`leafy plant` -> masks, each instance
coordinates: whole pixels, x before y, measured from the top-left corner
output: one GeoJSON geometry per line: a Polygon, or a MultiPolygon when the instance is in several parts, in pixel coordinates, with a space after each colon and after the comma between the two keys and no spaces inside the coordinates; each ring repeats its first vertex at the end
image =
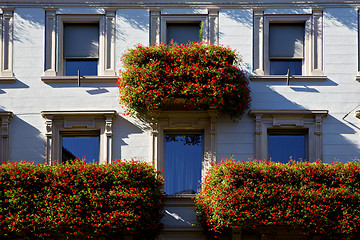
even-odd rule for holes
{"type": "Polygon", "coordinates": [[[238,228],[259,231],[269,226],[274,232],[279,227],[283,227],[300,230],[303,234],[317,234],[326,239],[358,239],[360,227],[360,163],[356,162],[329,164],[318,162],[294,162],[286,164],[256,161],[248,162],[236,162],[232,160],[226,160],[210,169],[203,182],[201,191],[196,197],[196,204],[201,223],[211,236],[218,236],[238,228]]]}
{"type": "Polygon", "coordinates": [[[178,45],[175,43],[146,46],[138,45],[123,55],[122,60],[125,70],[120,71],[120,76],[118,80],[118,84],[120,92],[120,102],[128,107],[127,114],[142,113],[152,110],[168,110],[175,103],[178,98],[184,98],[183,108],[190,110],[200,110],[217,109],[220,113],[229,115],[232,118],[239,118],[249,106],[250,102],[250,91],[248,85],[248,81],[243,72],[238,66],[240,59],[234,51],[226,47],[216,45],[200,43],[195,42],[184,45],[178,45]]]}
{"type": "Polygon", "coordinates": [[[162,192],[163,180],[160,174],[147,164],[133,160],[129,161],[119,161],[112,165],[86,164],[79,160],[72,163],[60,164],[55,166],[37,165],[25,162],[0,165],[0,239],[13,239],[17,237],[22,237],[26,239],[46,239],[50,238],[63,239],[96,239],[118,237],[124,235],[131,235],[139,239],[150,239],[156,235],[162,227],[160,222],[164,198],[162,192]]]}

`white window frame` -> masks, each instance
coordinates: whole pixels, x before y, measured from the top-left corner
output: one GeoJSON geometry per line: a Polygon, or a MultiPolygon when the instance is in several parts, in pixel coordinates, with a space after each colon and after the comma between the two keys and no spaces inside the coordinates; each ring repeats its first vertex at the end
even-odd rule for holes
{"type": "Polygon", "coordinates": [[[262,11],[254,11],[254,42],[253,51],[254,55],[253,60],[253,68],[255,76],[251,77],[251,80],[275,80],[277,79],[282,80],[286,79],[286,76],[269,75],[270,71],[269,46],[269,23],[305,23],[304,50],[304,57],[302,67],[302,76],[291,76],[297,80],[314,80],[323,81],[327,79],[323,74],[323,32],[322,28],[323,24],[323,14],[322,10],[313,10],[312,14],[305,14],[293,15],[283,14],[279,15],[271,14],[266,14],[262,11]]]}
{"type": "Polygon", "coordinates": [[[151,29],[150,44],[166,43],[166,29],[167,23],[186,23],[203,22],[203,27],[202,42],[210,42],[215,44],[219,43],[219,8],[211,8],[207,9],[209,14],[161,14],[161,9],[155,9],[150,9],[151,13],[150,15],[151,17],[151,29]]]}
{"type": "Polygon", "coordinates": [[[184,133],[194,131],[198,131],[203,133],[203,156],[201,176],[204,177],[211,164],[216,162],[216,124],[218,112],[214,110],[209,110],[207,111],[150,111],[151,141],[150,156],[152,157],[154,165],[159,171],[165,171],[165,137],[167,132],[175,132],[184,133]]]}
{"type": "Polygon", "coordinates": [[[113,120],[116,115],[116,111],[111,110],[109,111],[45,111],[41,112],[42,116],[46,119],[46,145],[45,162],[50,165],[62,159],[62,136],[67,132],[85,132],[91,130],[99,130],[100,134],[99,159],[99,164],[112,163],[112,132],[113,120]]]}
{"type": "Polygon", "coordinates": [[[99,23],[99,49],[98,76],[81,76],[81,81],[88,82],[116,82],[117,79],[115,69],[115,10],[106,10],[105,14],[95,14],[91,15],[85,14],[83,15],[79,14],[75,15],[71,14],[56,14],[56,9],[45,9],[46,13],[45,38],[46,38],[45,51],[45,67],[44,76],[42,76],[42,80],[46,82],[76,82],[78,77],[76,76],[65,76],[64,60],[63,55],[63,45],[64,23],[99,23]]]}
{"type": "Polygon", "coordinates": [[[0,133],[0,164],[4,162],[7,163],[9,160],[9,127],[10,121],[13,117],[13,113],[11,112],[5,111],[1,111],[0,114],[0,122],[1,126],[0,133]]]}
{"type": "Polygon", "coordinates": [[[261,160],[268,159],[268,129],[291,131],[302,130],[308,130],[308,153],[309,161],[315,161],[319,159],[322,160],[323,155],[322,140],[322,133],[323,135],[322,127],[323,119],[327,116],[328,112],[327,110],[250,110],[249,115],[253,117],[255,122],[255,159],[261,160]]]}
{"type": "Polygon", "coordinates": [[[1,31],[0,36],[0,59],[0,84],[7,83],[15,83],[16,79],[13,72],[13,18],[14,8],[3,8],[2,11],[3,12],[0,16],[0,27],[1,31]]]}

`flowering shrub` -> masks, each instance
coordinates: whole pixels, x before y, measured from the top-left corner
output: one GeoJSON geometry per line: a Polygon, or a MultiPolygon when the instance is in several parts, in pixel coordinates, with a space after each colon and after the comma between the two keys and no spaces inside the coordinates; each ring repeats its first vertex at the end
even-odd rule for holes
{"type": "Polygon", "coordinates": [[[123,55],[122,60],[125,70],[120,72],[118,83],[120,91],[120,102],[128,107],[128,113],[145,113],[150,110],[166,110],[175,103],[177,98],[185,98],[184,105],[185,109],[194,110],[206,110],[211,108],[217,110],[221,113],[230,115],[233,119],[241,116],[245,109],[249,108],[250,98],[250,91],[248,85],[248,81],[243,72],[238,67],[239,59],[236,53],[228,48],[216,45],[210,45],[202,43],[190,43],[186,45],[178,45],[171,42],[168,46],[164,44],[149,46],[138,45],[123,55]]]}
{"type": "Polygon", "coordinates": [[[268,226],[275,231],[277,227],[286,227],[290,229],[298,229],[304,234],[317,234],[322,236],[326,239],[359,239],[360,221],[360,163],[333,164],[303,162],[285,164],[269,162],[236,162],[232,160],[227,160],[218,165],[211,167],[205,179],[200,192],[196,197],[196,204],[200,220],[205,229],[213,236],[219,236],[224,233],[239,228],[260,231],[268,226]]]}
{"type": "Polygon", "coordinates": [[[112,165],[106,165],[86,164],[80,161],[69,164],[60,164],[55,166],[39,165],[28,163],[11,163],[0,166],[0,239],[13,239],[17,237],[23,237],[27,239],[96,239],[118,237],[122,235],[133,235],[135,239],[150,239],[156,235],[161,228],[160,219],[162,217],[163,197],[162,191],[163,181],[159,173],[146,164],[132,160],[128,162],[120,161],[112,165]]]}

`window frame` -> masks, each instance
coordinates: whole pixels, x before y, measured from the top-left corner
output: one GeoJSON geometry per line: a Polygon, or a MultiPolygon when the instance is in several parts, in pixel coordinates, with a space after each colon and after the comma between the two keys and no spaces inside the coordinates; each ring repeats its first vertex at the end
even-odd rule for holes
{"type": "Polygon", "coordinates": [[[64,23],[99,23],[99,55],[97,76],[81,76],[81,81],[86,82],[116,82],[117,78],[115,68],[115,10],[107,9],[105,10],[105,14],[60,14],[56,13],[56,9],[45,9],[46,14],[45,35],[45,67],[43,76],[41,77],[42,81],[49,83],[56,82],[78,82],[78,76],[66,76],[64,64],[64,40],[64,23]]]}
{"type": "Polygon", "coordinates": [[[0,14],[0,27],[1,31],[0,36],[0,75],[0,84],[15,83],[16,79],[13,72],[13,40],[14,36],[13,31],[14,20],[13,22],[14,14],[14,8],[10,8],[2,8],[2,14],[0,14]]]}
{"type": "Polygon", "coordinates": [[[273,129],[290,132],[299,131],[308,131],[308,160],[312,162],[323,158],[322,133],[323,135],[322,127],[323,119],[327,116],[328,112],[327,110],[250,110],[249,115],[254,118],[255,126],[255,159],[261,160],[264,159],[268,159],[268,130],[273,129]]]}
{"type": "Polygon", "coordinates": [[[294,80],[303,81],[324,81],[328,78],[323,73],[323,29],[322,31],[323,23],[323,13],[322,9],[313,9],[311,14],[264,14],[264,10],[254,10],[254,21],[253,34],[254,38],[253,51],[253,68],[254,76],[249,77],[252,80],[287,80],[286,75],[270,75],[269,42],[269,23],[290,23],[305,22],[304,51],[304,58],[302,75],[297,75],[291,76],[294,80]]]}
{"type": "Polygon", "coordinates": [[[208,14],[161,14],[162,8],[151,8],[150,11],[150,44],[166,43],[166,23],[169,22],[180,23],[195,22],[199,22],[203,21],[204,25],[203,26],[202,42],[210,42],[214,44],[219,44],[219,14],[220,8],[207,8],[208,14]]]}
{"type": "Polygon", "coordinates": [[[116,110],[110,110],[108,111],[42,111],[41,113],[46,121],[46,143],[45,162],[50,165],[57,161],[61,162],[62,136],[63,134],[79,133],[88,131],[97,130],[100,132],[99,160],[99,164],[112,163],[112,132],[113,120],[116,115],[116,110]]]}
{"type": "MultiPolygon", "coordinates": [[[[179,133],[186,132],[203,132],[203,156],[201,175],[202,180],[212,163],[216,163],[216,125],[218,113],[216,110],[200,111],[182,111],[150,111],[150,133],[151,139],[150,156],[153,160],[154,167],[159,170],[165,172],[165,141],[166,133],[171,132],[179,133]]],[[[181,194],[181,196],[187,196],[185,195],[193,196],[193,194],[181,194]]]]}

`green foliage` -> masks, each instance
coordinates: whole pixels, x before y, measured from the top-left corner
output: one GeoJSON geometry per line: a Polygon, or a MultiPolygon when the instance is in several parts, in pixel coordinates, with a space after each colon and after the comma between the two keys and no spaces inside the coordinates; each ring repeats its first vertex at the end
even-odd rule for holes
{"type": "Polygon", "coordinates": [[[110,239],[115,236],[126,235],[132,235],[136,238],[143,239],[150,239],[156,235],[162,227],[160,223],[164,199],[162,191],[163,183],[161,175],[150,166],[142,162],[133,161],[119,161],[112,165],[85,164],[81,161],[53,166],[43,165],[35,165],[27,162],[5,164],[0,166],[0,239],[13,239],[20,236],[26,239],[45,239],[49,238],[64,239],[99,239],[103,238],[110,239]]]}
{"type": "Polygon", "coordinates": [[[143,46],[139,45],[125,53],[122,58],[125,70],[120,72],[118,83],[120,91],[120,102],[128,107],[128,114],[139,113],[145,113],[151,110],[166,110],[174,104],[177,98],[185,98],[184,108],[190,110],[200,110],[217,109],[221,114],[226,114],[233,118],[238,118],[243,114],[244,110],[248,108],[250,103],[250,91],[248,85],[248,80],[242,71],[238,68],[239,58],[233,50],[222,46],[200,43],[190,43],[186,45],[178,45],[174,43],[167,45],[163,44],[150,46],[143,46]]]}
{"type": "Polygon", "coordinates": [[[325,239],[349,239],[359,237],[360,223],[360,163],[356,162],[329,164],[318,162],[294,162],[286,164],[256,161],[248,162],[236,162],[232,160],[227,160],[211,168],[203,182],[201,191],[196,197],[196,205],[200,220],[205,229],[213,236],[220,236],[224,233],[238,228],[256,230],[266,227],[274,229],[279,226],[299,230],[305,234],[319,234],[325,239]]]}

